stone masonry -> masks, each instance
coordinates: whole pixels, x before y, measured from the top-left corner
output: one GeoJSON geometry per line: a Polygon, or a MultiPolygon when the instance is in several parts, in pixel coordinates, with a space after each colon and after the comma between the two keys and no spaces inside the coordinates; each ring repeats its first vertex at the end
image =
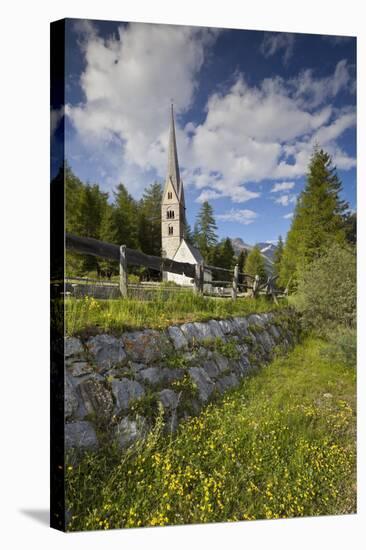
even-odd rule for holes
{"type": "Polygon", "coordinates": [[[117,337],[109,334],[101,334],[84,339],[76,337],[65,337],[65,449],[92,450],[113,441],[123,449],[146,434],[152,426],[159,411],[163,415],[165,430],[174,432],[181,420],[198,413],[209,402],[224,393],[238,386],[243,378],[268,363],[276,352],[285,351],[293,346],[298,337],[299,329],[296,314],[291,310],[281,310],[271,313],[253,314],[246,317],[190,323],[170,327],[165,331],[145,330],[124,333],[117,337]]]}

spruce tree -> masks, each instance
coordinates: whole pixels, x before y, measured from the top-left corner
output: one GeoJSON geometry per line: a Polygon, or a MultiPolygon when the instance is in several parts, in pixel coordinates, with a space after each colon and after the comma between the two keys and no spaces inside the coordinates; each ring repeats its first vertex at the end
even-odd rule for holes
{"type": "Polygon", "coordinates": [[[157,256],[161,256],[161,214],[162,188],[160,183],[155,182],[145,189],[141,200],[138,206],[138,217],[136,221],[138,228],[138,244],[140,249],[145,253],[157,256]]]}
{"type": "Polygon", "coordinates": [[[213,213],[213,208],[206,200],[202,205],[202,206],[197,216],[194,231],[194,238],[195,244],[199,249],[206,262],[208,262],[211,253],[212,254],[213,250],[217,243],[217,228],[213,213]]]}
{"type": "Polygon", "coordinates": [[[274,253],[273,259],[274,267],[274,275],[280,276],[279,275],[280,271],[280,267],[283,254],[284,245],[283,242],[281,234],[278,239],[278,241],[275,252],[274,253]]]}
{"type": "Polygon", "coordinates": [[[241,285],[244,281],[243,278],[243,274],[245,271],[245,264],[248,254],[248,253],[247,249],[242,249],[239,254],[237,260],[239,276],[238,277],[238,281],[241,285]]]}
{"type": "Polygon", "coordinates": [[[305,187],[298,199],[291,227],[287,237],[280,269],[280,276],[281,284],[286,284],[291,277],[295,284],[299,275],[313,260],[323,255],[332,243],[345,243],[344,214],[348,207],[347,203],[340,198],[340,194],[342,187],[331,158],[329,154],[322,149],[315,147],[311,158],[305,187]]]}

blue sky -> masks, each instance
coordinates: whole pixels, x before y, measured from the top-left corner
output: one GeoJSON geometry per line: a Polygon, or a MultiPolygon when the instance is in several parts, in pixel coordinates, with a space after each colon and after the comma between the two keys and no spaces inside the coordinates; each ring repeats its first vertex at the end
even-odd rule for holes
{"type": "MultiPolygon", "coordinates": [[[[288,231],[296,199],[304,184],[309,157],[316,142],[332,155],[344,188],[343,194],[352,209],[356,208],[356,42],[354,38],[146,24],[74,20],[67,21],[66,52],[66,158],[80,180],[99,184],[102,189],[111,192],[121,180],[133,196],[139,199],[145,187],[154,181],[164,181],[167,162],[167,147],[170,102],[174,101],[179,162],[185,189],[188,221],[193,224],[202,201],[206,199],[213,205],[220,237],[241,237],[245,242],[273,241],[288,231]]],[[[56,109],[52,114],[55,127],[63,114],[56,109]]]]}

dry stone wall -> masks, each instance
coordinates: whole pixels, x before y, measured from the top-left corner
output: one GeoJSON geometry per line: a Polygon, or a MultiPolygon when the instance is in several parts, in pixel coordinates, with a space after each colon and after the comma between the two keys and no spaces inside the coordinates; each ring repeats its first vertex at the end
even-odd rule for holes
{"type": "Polygon", "coordinates": [[[253,314],[247,317],[189,323],[171,327],[163,331],[147,329],[142,331],[126,332],[119,336],[100,334],[86,338],[72,337],[65,338],[65,449],[95,449],[104,444],[116,443],[123,449],[139,438],[143,437],[153,425],[159,410],[163,415],[166,432],[175,431],[181,420],[197,413],[210,401],[240,384],[241,379],[270,361],[276,352],[285,351],[294,345],[299,335],[299,322],[293,310],[280,310],[271,313],[253,314]]]}

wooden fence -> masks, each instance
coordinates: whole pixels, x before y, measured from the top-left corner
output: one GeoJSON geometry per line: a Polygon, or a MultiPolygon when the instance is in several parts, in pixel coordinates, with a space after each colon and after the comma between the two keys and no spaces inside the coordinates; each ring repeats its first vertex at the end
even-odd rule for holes
{"type": "Polygon", "coordinates": [[[274,285],[275,277],[270,277],[265,281],[260,281],[258,276],[254,277],[244,273],[239,273],[238,264],[232,271],[221,267],[202,264],[192,264],[146,254],[137,250],[128,248],[124,245],[119,246],[114,244],[104,242],[93,238],[81,237],[66,233],[66,248],[74,252],[94,256],[119,263],[119,289],[122,296],[127,297],[130,284],[128,284],[128,266],[143,267],[162,272],[168,272],[183,275],[193,280],[193,289],[195,293],[204,294],[204,285],[209,285],[213,288],[231,285],[230,296],[236,301],[239,292],[250,291],[253,296],[263,293],[271,295],[276,302],[276,291],[274,285]],[[206,269],[213,273],[223,273],[226,279],[218,279],[210,281],[204,281],[204,273],[206,269]]]}

